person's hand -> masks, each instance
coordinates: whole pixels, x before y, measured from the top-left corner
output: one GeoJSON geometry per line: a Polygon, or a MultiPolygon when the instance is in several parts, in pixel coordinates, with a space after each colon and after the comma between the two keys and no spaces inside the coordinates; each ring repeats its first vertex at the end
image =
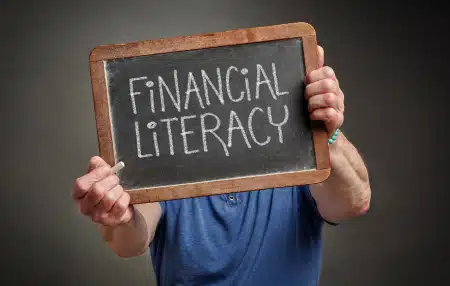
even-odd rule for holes
{"type": "Polygon", "coordinates": [[[127,223],[132,219],[133,213],[132,207],[129,205],[130,199],[129,194],[125,192],[119,182],[119,178],[111,172],[111,167],[101,158],[96,156],[91,158],[88,169],[87,174],[76,179],[73,189],[72,197],[77,204],[81,212],[90,218],[93,222],[108,226],[116,226],[127,223]]]}
{"type": "Polygon", "coordinates": [[[310,114],[310,119],[324,122],[329,135],[332,135],[336,130],[342,126],[344,119],[344,95],[341,89],[340,89],[338,80],[332,68],[324,65],[324,51],[322,47],[318,46],[318,56],[319,68],[309,73],[306,78],[306,85],[305,96],[308,101],[308,110],[310,114]]]}

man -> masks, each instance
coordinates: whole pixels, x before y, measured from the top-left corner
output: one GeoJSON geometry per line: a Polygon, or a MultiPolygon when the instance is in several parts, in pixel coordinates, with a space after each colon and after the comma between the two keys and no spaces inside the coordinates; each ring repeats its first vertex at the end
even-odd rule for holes
{"type": "MultiPolygon", "coordinates": [[[[371,193],[367,170],[355,147],[348,141],[341,132],[329,144],[332,173],[324,183],[314,185],[236,193],[232,195],[220,195],[130,206],[130,196],[120,187],[118,177],[110,172],[111,167],[98,157],[93,157],[90,161],[87,174],[77,179],[73,191],[73,197],[82,212],[99,225],[104,239],[113,251],[121,257],[138,256],[150,248],[158,285],[318,285],[321,261],[321,231],[323,222],[338,223],[353,216],[364,214],[369,208],[371,193]]],[[[344,95],[332,69],[324,65],[324,50],[318,46],[319,68],[307,75],[305,92],[311,120],[323,120],[331,139],[343,123],[344,95]]]]}

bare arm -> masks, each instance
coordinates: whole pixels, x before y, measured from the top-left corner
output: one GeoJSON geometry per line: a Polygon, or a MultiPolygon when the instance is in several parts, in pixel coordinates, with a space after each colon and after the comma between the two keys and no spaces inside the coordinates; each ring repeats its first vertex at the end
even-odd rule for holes
{"type": "MultiPolygon", "coordinates": [[[[368,211],[370,203],[371,191],[367,169],[360,155],[357,150],[344,134],[340,133],[334,143],[329,145],[331,165],[331,173],[329,177],[325,182],[310,186],[312,195],[317,204],[318,209],[322,217],[328,221],[334,222],[338,222],[350,217],[362,214],[368,211]]],[[[329,137],[343,124],[344,118],[344,94],[339,86],[339,82],[333,70],[329,67],[323,66],[324,62],[324,52],[322,48],[318,47],[319,68],[311,72],[307,77],[307,84],[305,92],[311,119],[324,121],[329,137]]]]}
{"type": "Polygon", "coordinates": [[[130,207],[133,213],[131,220],[129,222],[114,226],[100,225],[100,229],[104,240],[115,253],[121,257],[130,257],[137,256],[147,251],[150,244],[154,237],[159,220],[161,216],[161,208],[159,203],[149,203],[147,204],[141,204],[130,207]]]}
{"type": "Polygon", "coordinates": [[[316,202],[319,211],[322,217],[328,221],[334,222],[338,222],[353,216],[361,215],[367,212],[369,208],[371,195],[368,173],[364,163],[356,148],[349,142],[343,133],[339,134],[335,143],[330,145],[331,174],[327,180],[322,183],[310,186],[312,195],[316,202]]]}
{"type": "Polygon", "coordinates": [[[154,236],[162,211],[159,203],[152,203],[130,206],[130,197],[119,184],[119,178],[111,172],[111,167],[101,158],[96,156],[90,159],[88,172],[76,180],[72,194],[74,200],[83,214],[87,216],[94,222],[98,224],[104,240],[115,253],[121,257],[127,257],[138,256],[148,249],[148,247],[154,236]]]}

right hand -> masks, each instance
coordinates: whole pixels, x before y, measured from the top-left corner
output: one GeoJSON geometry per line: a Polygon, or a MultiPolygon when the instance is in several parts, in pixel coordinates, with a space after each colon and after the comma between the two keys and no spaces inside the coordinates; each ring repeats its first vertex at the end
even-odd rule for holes
{"type": "Polygon", "coordinates": [[[114,227],[119,225],[128,223],[133,218],[133,210],[130,204],[130,197],[128,193],[124,191],[122,187],[119,183],[119,179],[116,174],[111,173],[111,167],[101,157],[95,156],[90,159],[88,173],[76,179],[73,189],[72,197],[77,204],[81,212],[88,217],[94,222],[106,226],[114,227]]]}

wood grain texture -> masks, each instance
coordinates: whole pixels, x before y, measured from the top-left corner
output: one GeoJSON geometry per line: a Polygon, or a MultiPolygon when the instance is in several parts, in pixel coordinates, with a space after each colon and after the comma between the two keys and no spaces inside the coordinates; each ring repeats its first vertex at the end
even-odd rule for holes
{"type": "Polygon", "coordinates": [[[99,46],[93,49],[90,55],[90,61],[98,61],[119,58],[124,58],[138,56],[199,49],[240,44],[252,43],[292,38],[296,37],[315,36],[315,31],[313,27],[306,23],[290,23],[270,26],[235,30],[204,34],[152,40],[128,43],[99,46]]]}
{"type": "MultiPolygon", "coordinates": [[[[325,128],[323,122],[316,121],[312,121],[311,124],[313,135],[314,147],[316,159],[316,165],[317,169],[326,169],[330,168],[330,163],[328,143],[328,135],[325,128]]],[[[305,63],[306,70],[307,74],[314,70],[318,68],[318,63],[317,44],[315,36],[307,36],[303,38],[303,47],[305,63]]]]}
{"type": "Polygon", "coordinates": [[[90,67],[91,71],[91,77],[94,106],[96,121],[98,140],[100,156],[110,165],[113,166],[115,162],[114,150],[112,136],[112,129],[109,106],[105,73],[104,65],[103,61],[91,63],[90,67]]]}
{"type": "Polygon", "coordinates": [[[211,181],[196,183],[141,189],[131,191],[127,191],[130,195],[132,204],[137,204],[194,197],[223,194],[234,192],[242,192],[270,188],[290,186],[312,184],[318,183],[324,181],[330,174],[330,169],[325,169],[321,170],[314,170],[294,172],[264,175],[231,179],[211,181]]]}
{"type": "MultiPolygon", "coordinates": [[[[110,165],[115,164],[115,157],[111,122],[104,66],[104,60],[122,58],[207,48],[294,38],[302,38],[306,72],[310,72],[317,67],[317,47],[315,35],[315,31],[312,26],[306,23],[291,23],[286,24],[213,33],[164,39],[101,46],[97,47],[92,51],[90,56],[91,76],[99,144],[100,156],[110,165]]],[[[135,204],[168,200],[254,190],[278,187],[313,184],[321,182],[327,179],[330,173],[329,151],[327,141],[328,140],[324,125],[319,122],[312,122],[313,138],[317,169],[313,170],[270,174],[256,176],[233,178],[195,183],[173,185],[141,189],[125,190],[131,195],[131,203],[135,204]]]]}

